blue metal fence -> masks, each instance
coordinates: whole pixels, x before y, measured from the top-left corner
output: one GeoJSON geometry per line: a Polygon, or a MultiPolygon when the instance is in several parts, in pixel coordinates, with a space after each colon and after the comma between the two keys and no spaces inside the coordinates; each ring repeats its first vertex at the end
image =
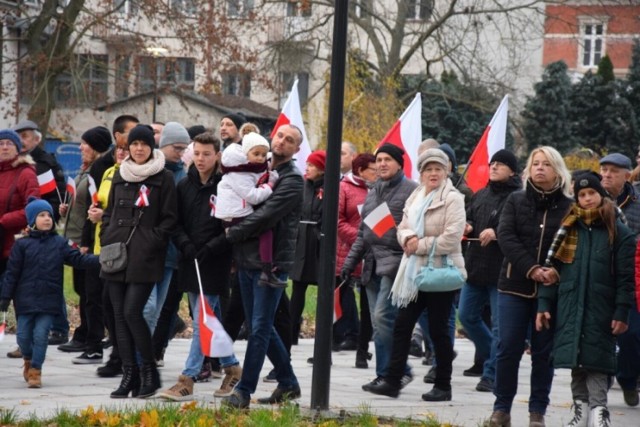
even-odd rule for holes
{"type": "Polygon", "coordinates": [[[50,153],[54,154],[58,162],[63,169],[66,178],[68,177],[75,178],[80,172],[82,161],[81,162],[80,146],[80,142],[63,142],[59,140],[45,140],[45,150],[50,153]]]}

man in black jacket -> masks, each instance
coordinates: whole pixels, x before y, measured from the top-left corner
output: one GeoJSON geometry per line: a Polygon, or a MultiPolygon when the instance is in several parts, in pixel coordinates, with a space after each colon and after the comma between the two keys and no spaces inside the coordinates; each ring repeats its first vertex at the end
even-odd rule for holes
{"type": "Polygon", "coordinates": [[[289,355],[273,325],[276,309],[284,289],[258,285],[262,264],[259,254],[259,237],[264,231],[272,229],[274,234],[273,260],[274,272],[280,280],[285,281],[293,265],[298,224],[303,193],[303,178],[292,160],[302,141],[302,133],[296,126],[284,125],[277,130],[272,142],[272,169],[277,171],[279,178],[274,187],[272,195],[249,216],[236,225],[227,229],[227,237],[234,246],[234,256],[238,269],[238,276],[245,314],[252,327],[249,337],[241,379],[233,393],[222,402],[228,406],[239,408],[248,408],[250,401],[250,395],[255,392],[266,354],[274,365],[278,386],[270,397],[258,400],[259,403],[277,403],[300,397],[300,387],[292,368],[289,355]]]}

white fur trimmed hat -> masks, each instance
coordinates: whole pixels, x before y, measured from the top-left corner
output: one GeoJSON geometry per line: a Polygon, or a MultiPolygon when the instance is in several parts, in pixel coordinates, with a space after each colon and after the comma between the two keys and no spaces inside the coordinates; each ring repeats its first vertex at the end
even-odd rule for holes
{"type": "Polygon", "coordinates": [[[251,149],[257,146],[265,146],[269,151],[270,147],[269,142],[264,137],[259,134],[254,132],[250,132],[242,138],[242,148],[245,155],[247,155],[251,149]]]}

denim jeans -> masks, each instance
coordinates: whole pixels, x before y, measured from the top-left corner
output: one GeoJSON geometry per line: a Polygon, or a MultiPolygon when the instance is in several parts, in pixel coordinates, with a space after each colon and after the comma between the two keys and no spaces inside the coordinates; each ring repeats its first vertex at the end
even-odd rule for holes
{"type": "Polygon", "coordinates": [[[165,267],[163,279],[154,286],[143,311],[143,315],[147,323],[152,334],[154,333],[156,325],[166,298],[171,280],[175,270],[171,267],[165,267]]]}
{"type": "Polygon", "coordinates": [[[636,390],[638,383],[637,379],[640,375],[640,314],[637,310],[635,304],[632,305],[629,317],[628,329],[625,333],[618,336],[617,340],[619,348],[618,359],[618,367],[616,375],[618,382],[623,390],[636,390]]]}
{"type": "MultiPolygon", "coordinates": [[[[245,316],[251,325],[243,367],[242,377],[236,388],[243,396],[248,397],[255,392],[265,357],[268,356],[275,370],[279,388],[288,389],[298,385],[298,381],[293,371],[288,352],[276,331],[274,325],[275,314],[283,292],[283,288],[273,288],[269,286],[258,286],[261,270],[246,270],[240,269],[237,273],[245,316]]],[[[280,274],[278,279],[286,281],[287,274],[280,274]]]]}
{"type": "Polygon", "coordinates": [[[52,331],[60,334],[66,337],[68,337],[70,330],[70,328],[67,316],[67,312],[66,301],[62,303],[61,312],[53,317],[51,329],[52,331]]]}
{"type": "MultiPolygon", "coordinates": [[[[199,297],[199,293],[188,292],[189,303],[193,317],[193,333],[189,352],[182,375],[194,378],[198,375],[201,369],[204,358],[201,348],[199,333],[199,317],[202,306],[199,297]]],[[[208,302],[217,317],[221,320],[221,313],[218,295],[205,295],[208,302]]],[[[239,364],[239,362],[234,355],[220,358],[220,364],[222,368],[239,364]]]]}
{"type": "Polygon", "coordinates": [[[36,313],[19,315],[17,319],[17,342],[22,353],[23,359],[31,359],[31,366],[36,369],[41,369],[45,359],[48,343],[48,335],[55,315],[36,313]]]}
{"type": "Polygon", "coordinates": [[[494,411],[510,412],[513,400],[517,392],[519,365],[525,348],[525,344],[529,331],[531,332],[531,360],[532,366],[530,380],[529,412],[544,414],[549,403],[549,395],[553,378],[554,370],[551,364],[550,357],[553,341],[553,329],[546,329],[540,332],[535,330],[535,317],[537,313],[537,300],[504,293],[498,293],[498,329],[499,337],[496,360],[496,376],[494,392],[496,399],[494,405],[494,411]]]}
{"type": "MultiPolygon", "coordinates": [[[[394,326],[398,312],[398,308],[393,305],[389,296],[394,280],[390,277],[373,275],[371,280],[366,287],[367,296],[370,307],[370,312],[373,329],[373,336],[376,358],[376,377],[386,377],[392,351],[394,326]]],[[[408,374],[411,372],[410,368],[405,362],[405,373],[408,374]]]]}
{"type": "Polygon", "coordinates": [[[474,344],[479,357],[485,361],[483,369],[483,378],[495,381],[495,365],[498,337],[498,327],[497,284],[484,286],[479,286],[467,283],[463,287],[461,292],[459,304],[459,319],[470,339],[474,344]],[[483,307],[489,302],[491,310],[492,328],[490,331],[482,318],[483,307]]]}

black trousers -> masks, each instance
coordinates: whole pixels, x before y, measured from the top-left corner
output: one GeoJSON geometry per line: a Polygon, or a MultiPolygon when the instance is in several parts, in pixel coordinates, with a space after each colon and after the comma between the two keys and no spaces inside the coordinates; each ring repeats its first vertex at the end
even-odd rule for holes
{"type": "Polygon", "coordinates": [[[143,364],[155,365],[155,363],[151,333],[143,315],[143,309],[155,284],[154,282],[146,283],[130,283],[107,281],[106,285],[109,289],[109,295],[113,306],[116,334],[120,354],[124,367],[136,366],[136,350],[140,355],[143,364]]]}
{"type": "Polygon", "coordinates": [[[153,336],[153,344],[156,360],[160,359],[163,349],[167,347],[176,323],[180,302],[183,296],[183,292],[179,290],[178,274],[175,270],[169,286],[166,298],[157,321],[153,336]]]}
{"type": "Polygon", "coordinates": [[[78,342],[85,343],[87,338],[88,328],[86,314],[86,294],[85,290],[86,272],[84,269],[80,270],[80,269],[73,268],[72,273],[74,290],[79,297],[79,306],[78,306],[80,318],[80,324],[74,331],[72,339],[78,342]]]}
{"type": "Polygon", "coordinates": [[[85,270],[85,282],[84,286],[85,294],[85,299],[84,316],[86,320],[86,331],[85,346],[87,352],[97,352],[102,353],[102,340],[104,336],[105,323],[103,309],[103,281],[99,276],[101,268],[90,268],[85,270]]]}
{"type": "Polygon", "coordinates": [[[366,353],[373,335],[373,330],[371,320],[369,304],[365,287],[361,287],[359,292],[360,296],[360,326],[358,338],[358,351],[366,353]]]}
{"type": "Polygon", "coordinates": [[[411,337],[414,325],[426,307],[429,325],[429,333],[435,349],[436,364],[436,371],[435,388],[447,391],[451,389],[451,381],[453,354],[453,343],[450,336],[449,325],[449,319],[453,301],[455,296],[455,291],[433,293],[419,292],[417,300],[410,303],[405,307],[399,309],[394,328],[392,352],[386,379],[388,383],[399,387],[401,379],[404,374],[409,352],[411,337]]]}

